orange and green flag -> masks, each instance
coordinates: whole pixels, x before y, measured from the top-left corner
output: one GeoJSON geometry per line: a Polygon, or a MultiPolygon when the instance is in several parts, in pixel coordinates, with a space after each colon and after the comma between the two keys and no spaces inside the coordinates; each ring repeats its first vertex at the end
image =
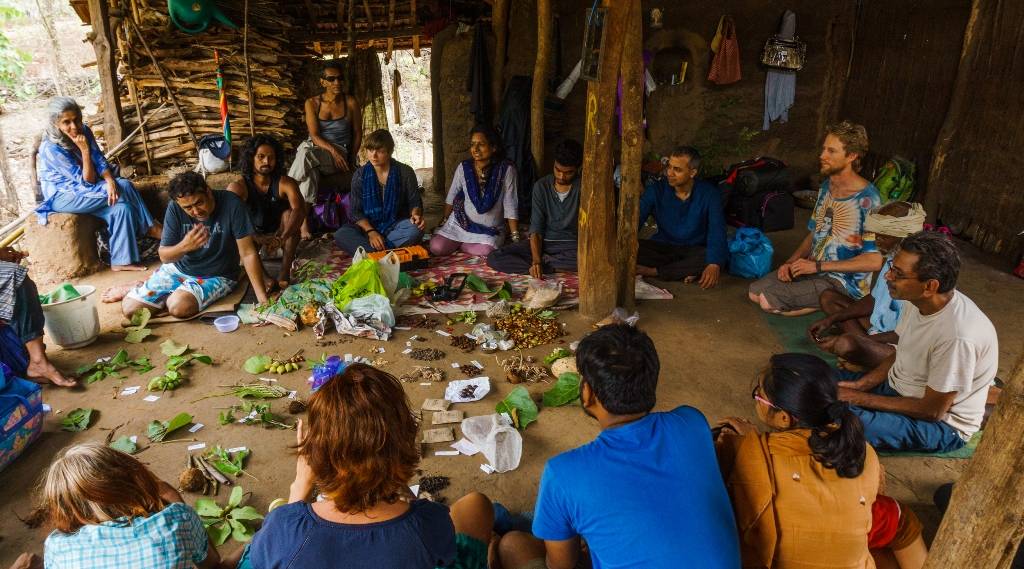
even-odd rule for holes
{"type": "Polygon", "coordinates": [[[214,52],[217,69],[216,72],[216,81],[219,94],[219,102],[220,114],[222,122],[223,135],[225,140],[230,147],[231,143],[231,131],[228,113],[228,109],[223,74],[219,60],[219,54],[216,49],[214,52]]]}

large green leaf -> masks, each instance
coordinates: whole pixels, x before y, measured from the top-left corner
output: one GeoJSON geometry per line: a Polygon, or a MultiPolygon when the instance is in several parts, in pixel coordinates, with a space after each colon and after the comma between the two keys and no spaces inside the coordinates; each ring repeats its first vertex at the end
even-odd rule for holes
{"type": "Polygon", "coordinates": [[[62,430],[73,432],[78,432],[83,431],[88,428],[93,411],[91,408],[76,408],[68,413],[66,417],[61,422],[62,430]]]}
{"type": "Polygon", "coordinates": [[[473,274],[469,274],[465,280],[465,285],[472,290],[481,293],[490,294],[496,291],[490,289],[486,282],[481,278],[473,274]]]}
{"type": "Polygon", "coordinates": [[[552,388],[543,394],[543,405],[546,407],[555,407],[565,405],[579,398],[580,394],[580,378],[577,373],[567,372],[560,375],[552,388]]]}
{"type": "Polygon", "coordinates": [[[229,518],[228,522],[232,530],[231,535],[234,540],[241,542],[247,542],[251,540],[255,532],[255,530],[250,529],[242,522],[229,518]]]}
{"type": "Polygon", "coordinates": [[[241,486],[235,486],[232,490],[229,499],[227,507],[229,510],[237,507],[241,504],[244,494],[244,492],[241,486]]]}
{"type": "Polygon", "coordinates": [[[121,348],[112,358],[108,363],[111,366],[118,368],[122,367],[128,363],[129,359],[127,351],[121,348]]]}
{"type": "Polygon", "coordinates": [[[136,443],[132,441],[129,436],[123,436],[110,443],[110,448],[129,454],[133,454],[138,451],[138,447],[136,443]]]}
{"type": "Polygon", "coordinates": [[[168,434],[188,424],[193,420],[193,416],[188,413],[184,412],[177,415],[168,422],[166,429],[168,434]]]}
{"type": "Polygon", "coordinates": [[[155,368],[148,357],[142,357],[128,362],[128,366],[132,368],[136,373],[146,373],[155,368]]]}
{"type": "Polygon", "coordinates": [[[492,295],[487,298],[490,300],[511,300],[512,296],[512,289],[510,284],[506,281],[501,284],[492,295]]]}
{"type": "Polygon", "coordinates": [[[83,379],[86,384],[90,384],[101,380],[106,378],[108,374],[104,369],[97,369],[83,379]]]}
{"type": "Polygon", "coordinates": [[[243,370],[251,374],[258,374],[267,370],[272,360],[268,355],[258,355],[257,356],[253,356],[247,359],[243,365],[243,370]]]}
{"type": "Polygon", "coordinates": [[[207,355],[198,353],[193,353],[192,356],[193,360],[208,365],[212,365],[213,361],[211,357],[207,355]]]}
{"type": "Polygon", "coordinates": [[[145,328],[129,328],[124,340],[129,343],[141,343],[144,339],[152,334],[152,330],[145,328]]]}
{"type": "Polygon", "coordinates": [[[170,434],[174,431],[190,423],[193,419],[192,415],[183,412],[177,415],[169,421],[165,423],[157,420],[152,421],[147,428],[147,435],[152,441],[157,442],[164,440],[166,436],[170,434]]]}
{"type": "Polygon", "coordinates": [[[233,509],[229,514],[229,518],[237,520],[261,520],[265,517],[259,513],[253,506],[245,506],[243,507],[233,509]]]}
{"type": "Polygon", "coordinates": [[[528,425],[536,420],[539,414],[539,410],[526,389],[521,385],[514,388],[507,397],[497,404],[496,409],[497,413],[508,413],[513,419],[514,426],[520,430],[524,430],[528,425]]]}
{"type": "Polygon", "coordinates": [[[214,500],[210,498],[200,498],[196,500],[194,508],[200,517],[209,518],[220,518],[224,513],[222,508],[218,506],[214,500]]]}
{"type": "Polygon", "coordinates": [[[161,344],[161,352],[167,356],[180,356],[189,349],[188,344],[177,344],[171,338],[161,344]]]}
{"type": "Polygon", "coordinates": [[[152,315],[152,313],[149,308],[142,307],[144,308],[137,309],[131,316],[131,323],[133,327],[144,328],[148,323],[152,315]]]}
{"type": "Polygon", "coordinates": [[[219,546],[224,544],[232,533],[232,529],[227,521],[220,521],[206,527],[207,532],[215,546],[219,546]]]}

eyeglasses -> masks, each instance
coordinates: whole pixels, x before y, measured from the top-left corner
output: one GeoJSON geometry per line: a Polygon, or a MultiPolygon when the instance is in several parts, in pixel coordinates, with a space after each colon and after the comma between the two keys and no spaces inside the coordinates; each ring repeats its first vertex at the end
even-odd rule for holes
{"type": "Polygon", "coordinates": [[[339,75],[335,75],[333,76],[321,76],[322,80],[329,82],[340,82],[343,78],[339,75]]]}
{"type": "Polygon", "coordinates": [[[782,409],[765,398],[761,397],[758,393],[760,386],[761,385],[755,384],[752,390],[751,395],[753,400],[757,401],[777,410],[782,410],[782,409]]]}
{"type": "Polygon", "coordinates": [[[905,273],[893,264],[890,268],[886,276],[890,280],[899,280],[916,279],[919,277],[916,275],[909,275],[905,273]]]}

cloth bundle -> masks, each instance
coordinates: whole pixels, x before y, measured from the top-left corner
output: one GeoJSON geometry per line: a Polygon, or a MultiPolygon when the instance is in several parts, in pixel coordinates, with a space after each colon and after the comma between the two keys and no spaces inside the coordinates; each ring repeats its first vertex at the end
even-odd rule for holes
{"type": "Polygon", "coordinates": [[[923,230],[926,214],[922,205],[918,203],[912,203],[911,208],[907,215],[902,217],[896,217],[878,213],[870,213],[866,218],[864,226],[865,231],[899,238],[903,238],[923,230]]]}

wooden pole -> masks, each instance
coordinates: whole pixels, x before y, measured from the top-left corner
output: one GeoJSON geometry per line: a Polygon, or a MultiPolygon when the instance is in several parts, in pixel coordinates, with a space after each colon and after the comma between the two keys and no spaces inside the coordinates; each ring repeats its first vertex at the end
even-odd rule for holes
{"type": "Polygon", "coordinates": [[[163,85],[168,93],[169,99],[176,111],[183,125],[187,131],[198,152],[199,148],[198,140],[195,134],[187,120],[178,102],[175,94],[166,78],[162,68],[150,49],[149,46],[141,32],[130,20],[125,20],[125,25],[131,27],[144,49],[147,55],[151,60],[156,71],[163,85]]]}
{"type": "Polygon", "coordinates": [[[348,5],[348,48],[347,55],[348,59],[346,68],[347,74],[347,89],[349,93],[354,93],[355,75],[355,51],[356,43],[354,27],[354,12],[355,0],[349,0],[348,5]]]}
{"type": "Polygon", "coordinates": [[[116,146],[122,139],[124,129],[113,46],[111,25],[107,0],[88,0],[88,4],[92,28],[91,41],[95,52],[100,82],[104,119],[104,138],[108,147],[116,146]]]}
{"type": "Polygon", "coordinates": [[[148,139],[148,135],[144,127],[142,109],[138,95],[138,86],[134,76],[131,54],[131,36],[128,32],[126,24],[118,28],[118,41],[126,72],[127,86],[130,98],[134,106],[142,138],[144,155],[148,175],[153,175],[151,152],[148,139]]]}
{"type": "Polygon", "coordinates": [[[618,71],[620,67],[629,5],[640,0],[603,0],[607,12],[604,21],[600,81],[588,82],[585,127],[584,156],[581,186],[581,206],[579,216],[579,241],[578,245],[580,312],[585,318],[596,320],[604,317],[616,306],[616,269],[615,206],[612,179],[613,168],[612,149],[615,133],[615,111],[618,71]]]}
{"type": "Polygon", "coordinates": [[[537,171],[541,171],[544,166],[544,102],[547,89],[547,77],[551,56],[551,28],[552,24],[551,5],[551,0],[537,0],[536,4],[537,14],[537,52],[532,82],[531,107],[531,152],[533,156],[537,171]]]}
{"type": "Polygon", "coordinates": [[[944,569],[958,567],[1009,568],[1024,533],[1024,452],[1024,431],[1020,427],[1024,422],[1024,353],[1018,359],[1011,376],[1005,385],[993,415],[989,418],[980,445],[954,488],[949,507],[941,523],[925,564],[925,569],[944,569]]]}
{"type": "MultiPolygon", "coordinates": [[[[387,9],[387,28],[389,31],[393,28],[394,24],[396,4],[396,0],[390,0],[387,9]]],[[[386,47],[386,51],[384,60],[386,64],[390,63],[394,46],[394,38],[388,36],[386,47]]]]}
{"type": "Polygon", "coordinates": [[[509,0],[494,0],[492,8],[492,28],[495,38],[495,56],[492,80],[492,88],[495,112],[499,111],[504,88],[505,67],[507,55],[509,0]]]}
{"type": "MultiPolygon", "coordinates": [[[[413,27],[418,27],[417,12],[417,0],[410,0],[411,22],[413,27]]],[[[412,35],[413,56],[418,58],[421,54],[420,49],[420,35],[412,35]]]]}
{"type": "Polygon", "coordinates": [[[635,302],[635,272],[638,241],[637,237],[638,229],[639,202],[642,192],[641,171],[644,137],[644,129],[642,112],[644,87],[643,81],[642,32],[642,12],[639,0],[631,0],[629,7],[620,71],[623,83],[622,112],[623,134],[621,144],[621,182],[618,207],[618,229],[616,233],[617,262],[616,295],[618,307],[632,308],[635,302]]]}
{"type": "Polygon", "coordinates": [[[255,107],[254,96],[250,72],[250,63],[248,55],[248,38],[249,0],[245,0],[244,5],[243,45],[244,68],[248,100],[248,108],[250,137],[254,137],[256,132],[255,125],[255,107]]]}

